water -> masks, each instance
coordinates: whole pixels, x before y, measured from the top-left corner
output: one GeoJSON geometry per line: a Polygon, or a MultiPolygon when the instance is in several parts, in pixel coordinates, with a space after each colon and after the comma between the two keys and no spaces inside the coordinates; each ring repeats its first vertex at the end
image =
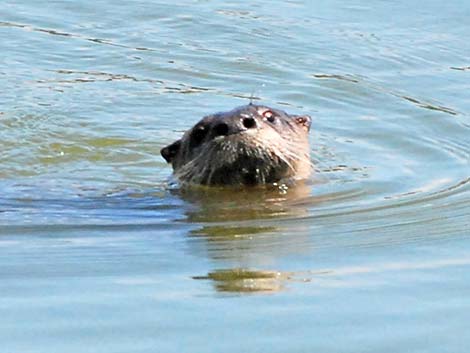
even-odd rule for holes
{"type": "Polygon", "coordinates": [[[470,309],[470,155],[468,1],[412,3],[403,1],[249,2],[181,1],[174,5],[145,0],[128,2],[56,0],[41,4],[25,0],[4,0],[0,6],[0,318],[1,353],[20,352],[396,352],[466,352],[470,341],[466,330],[470,309]],[[247,103],[252,93],[258,102],[313,117],[312,155],[317,171],[308,185],[283,191],[189,192],[167,187],[171,171],[158,152],[204,115],[247,103]]]}

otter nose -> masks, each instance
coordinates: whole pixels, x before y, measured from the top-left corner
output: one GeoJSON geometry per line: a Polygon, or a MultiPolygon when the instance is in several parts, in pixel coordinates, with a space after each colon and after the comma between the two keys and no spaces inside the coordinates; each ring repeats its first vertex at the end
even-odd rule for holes
{"type": "Polygon", "coordinates": [[[221,119],[222,121],[217,122],[212,128],[212,136],[214,137],[221,136],[225,136],[238,133],[249,129],[253,129],[257,127],[257,123],[255,117],[228,117],[230,118],[221,119]]]}

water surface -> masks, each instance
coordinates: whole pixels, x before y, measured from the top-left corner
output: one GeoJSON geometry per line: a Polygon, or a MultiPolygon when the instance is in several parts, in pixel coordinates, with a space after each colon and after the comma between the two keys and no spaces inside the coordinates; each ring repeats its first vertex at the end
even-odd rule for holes
{"type": "Polygon", "coordinates": [[[470,342],[466,329],[470,312],[470,126],[469,107],[470,45],[468,41],[470,4],[464,1],[413,3],[403,1],[251,2],[180,1],[176,5],[145,0],[126,2],[56,0],[41,5],[33,1],[4,0],[0,6],[0,306],[1,352],[312,352],[465,352],[470,342]],[[171,170],[159,155],[159,149],[174,141],[201,116],[247,103],[252,95],[257,102],[313,117],[311,144],[316,173],[306,185],[288,189],[229,191],[187,191],[167,186],[171,170]]]}

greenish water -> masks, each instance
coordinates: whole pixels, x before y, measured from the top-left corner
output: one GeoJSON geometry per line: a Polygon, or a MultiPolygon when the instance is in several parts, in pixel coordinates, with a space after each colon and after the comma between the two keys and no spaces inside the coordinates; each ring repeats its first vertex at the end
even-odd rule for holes
{"type": "Polygon", "coordinates": [[[437,352],[466,352],[470,343],[467,332],[470,304],[470,205],[469,27],[470,3],[462,1],[437,2],[376,1],[257,1],[251,2],[181,1],[174,4],[145,0],[125,2],[60,0],[45,2],[3,0],[0,9],[0,352],[437,352]],[[311,146],[317,173],[307,185],[285,191],[185,191],[167,186],[171,171],[158,152],[204,115],[247,103],[252,93],[258,102],[312,117],[311,146]]]}

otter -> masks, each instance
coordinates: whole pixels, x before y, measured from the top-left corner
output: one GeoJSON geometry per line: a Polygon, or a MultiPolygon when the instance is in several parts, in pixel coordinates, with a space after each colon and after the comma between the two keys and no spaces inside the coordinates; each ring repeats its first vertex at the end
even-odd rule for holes
{"type": "Polygon", "coordinates": [[[313,169],[310,160],[310,152],[308,136],[311,124],[311,118],[307,115],[291,115],[281,110],[251,103],[226,112],[221,112],[204,117],[183,135],[182,138],[161,149],[161,155],[173,168],[175,177],[181,184],[194,184],[215,186],[238,185],[264,185],[276,183],[291,183],[308,177],[313,169]]]}

